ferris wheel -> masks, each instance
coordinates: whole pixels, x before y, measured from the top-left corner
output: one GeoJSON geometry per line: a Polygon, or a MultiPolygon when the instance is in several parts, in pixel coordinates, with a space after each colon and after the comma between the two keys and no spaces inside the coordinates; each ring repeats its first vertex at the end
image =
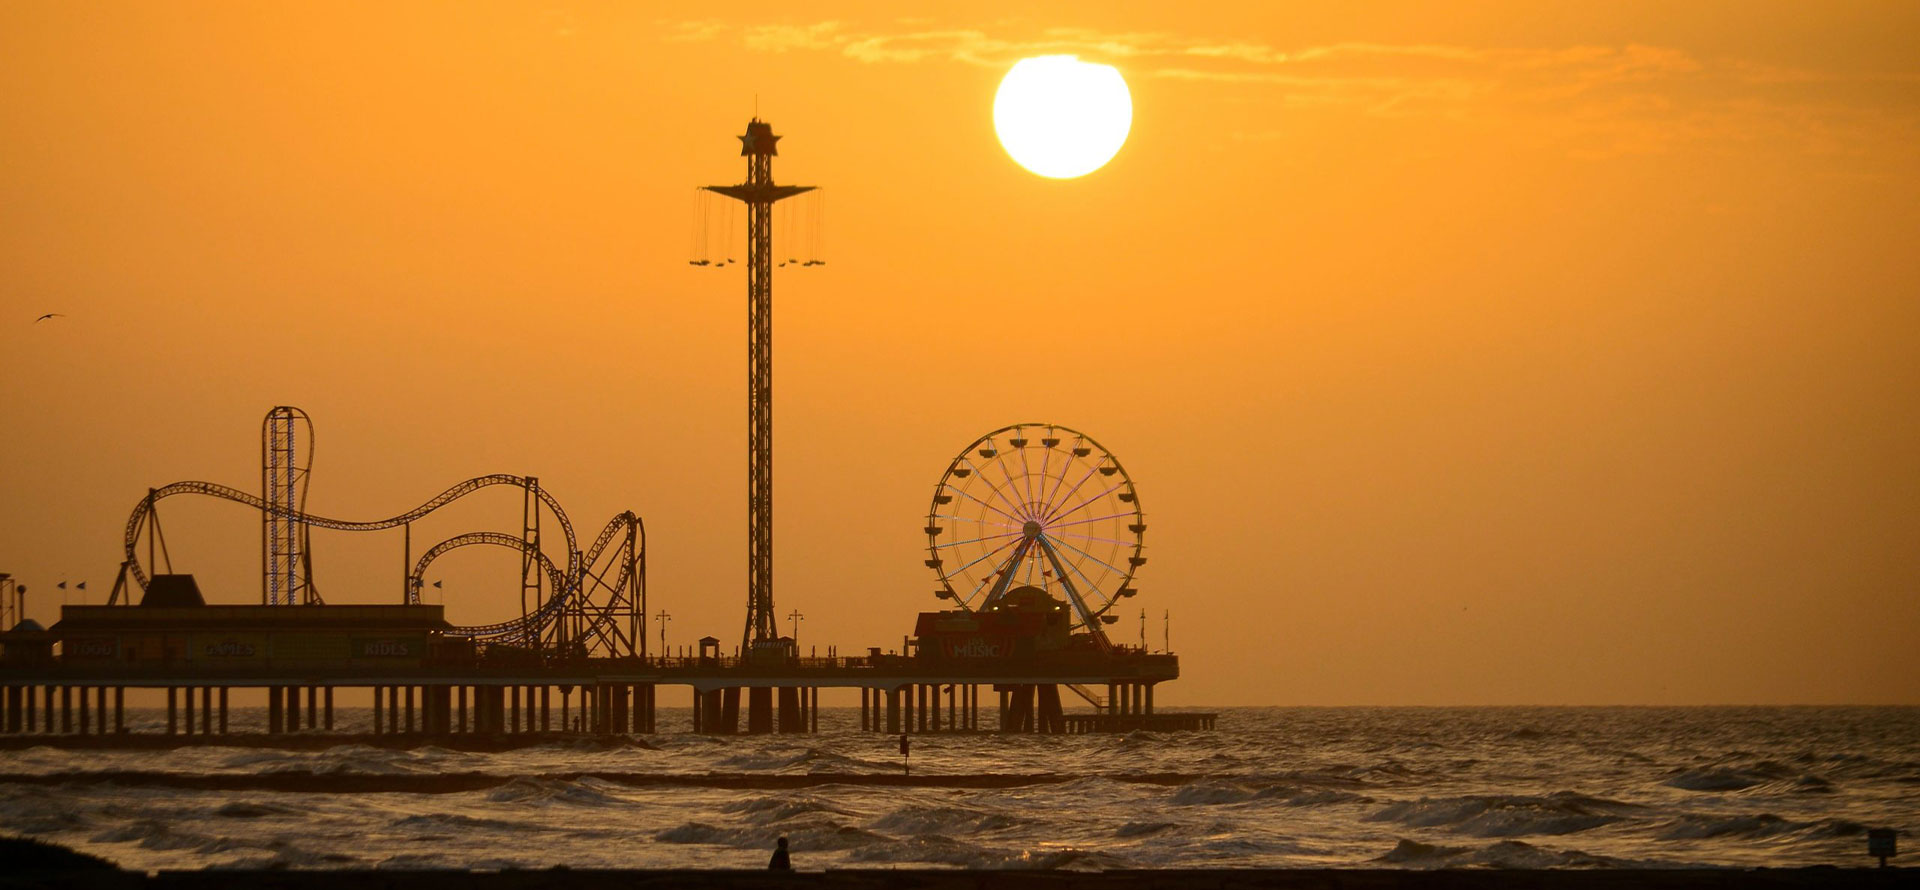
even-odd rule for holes
{"type": "Polygon", "coordinates": [[[979,438],[956,455],[937,485],[925,530],[929,538],[929,566],[942,584],[935,594],[971,612],[992,608],[1009,589],[1031,585],[1072,604],[1077,629],[1097,630],[1119,617],[1108,614],[1121,599],[1134,596],[1133,577],[1146,560],[1142,554],[1145,523],[1136,489],[1117,458],[1088,436],[1057,424],[1028,423],[1004,427],[979,438]]]}

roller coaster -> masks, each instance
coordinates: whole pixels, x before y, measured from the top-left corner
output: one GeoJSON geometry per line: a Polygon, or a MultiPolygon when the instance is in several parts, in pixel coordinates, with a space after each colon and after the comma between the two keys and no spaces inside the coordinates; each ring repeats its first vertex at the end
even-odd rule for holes
{"type": "Polygon", "coordinates": [[[160,501],[178,495],[197,495],[237,503],[260,511],[263,519],[263,601],[268,605],[293,604],[296,591],[301,605],[324,604],[312,577],[308,532],[312,528],[358,532],[407,529],[410,543],[411,523],[479,491],[499,486],[519,487],[524,493],[522,534],[480,531],[458,534],[429,547],[411,566],[405,581],[405,603],[418,604],[429,566],[448,552],[473,545],[515,549],[522,557],[520,617],[492,624],[456,627],[450,634],[471,639],[479,646],[536,650],[550,657],[626,657],[646,654],[646,554],[644,521],[630,510],[613,516],[584,551],[579,548],[575,530],[560,502],[531,476],[492,474],[466,479],[409,510],[387,518],[355,521],[307,513],[302,505],[312,453],[310,424],[299,410],[283,406],[271,410],[263,427],[263,497],[213,482],[183,481],[152,489],[135,506],[125,527],[123,564],[108,605],[131,600],[130,588],[148,589],[152,574],[171,567],[157,508],[160,501]],[[566,563],[560,566],[546,554],[542,544],[543,515],[558,525],[566,563]],[[297,430],[308,430],[307,448],[299,449],[297,430]],[[143,538],[148,558],[139,558],[143,538]]]}

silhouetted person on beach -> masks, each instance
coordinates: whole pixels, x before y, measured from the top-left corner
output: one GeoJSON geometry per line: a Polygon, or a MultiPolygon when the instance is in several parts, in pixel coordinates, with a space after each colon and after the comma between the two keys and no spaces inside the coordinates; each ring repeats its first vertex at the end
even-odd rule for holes
{"type": "Polygon", "coordinates": [[[789,857],[788,844],[788,838],[783,836],[778,838],[776,848],[772,855],[768,866],[769,870],[785,871],[792,870],[789,857]]]}

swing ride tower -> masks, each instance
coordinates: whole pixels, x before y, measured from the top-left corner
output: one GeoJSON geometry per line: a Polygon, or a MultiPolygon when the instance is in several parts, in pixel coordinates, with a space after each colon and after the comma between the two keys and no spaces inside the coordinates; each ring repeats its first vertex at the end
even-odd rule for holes
{"type": "Polygon", "coordinates": [[[773,603],[773,516],[772,207],[777,202],[812,190],[814,186],[776,185],[770,168],[778,140],[769,123],[753,118],[740,139],[740,156],[747,159],[747,180],[741,184],[706,186],[707,190],[743,203],[748,207],[748,538],[748,603],[741,648],[743,657],[779,637],[773,603]]]}

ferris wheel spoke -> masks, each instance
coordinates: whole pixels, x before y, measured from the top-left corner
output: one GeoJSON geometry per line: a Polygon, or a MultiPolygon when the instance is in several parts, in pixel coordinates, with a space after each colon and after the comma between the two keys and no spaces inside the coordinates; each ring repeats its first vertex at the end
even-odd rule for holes
{"type": "MultiPolygon", "coordinates": [[[[1055,491],[1055,496],[1048,498],[1048,503],[1044,505],[1043,515],[1049,514],[1053,511],[1055,503],[1072,498],[1098,470],[1097,465],[1089,467],[1087,471],[1064,495],[1060,494],[1057,485],[1055,491]]],[[[1064,484],[1065,473],[1063,471],[1062,484],[1064,484]]]]}
{"type": "MultiPolygon", "coordinates": [[[[1129,573],[1105,561],[1085,550],[1066,541],[1055,542],[1069,549],[1091,561],[1099,564],[1123,577],[1129,573]]],[[[1054,540],[1051,535],[1046,535],[1050,540],[1054,540]]]]}
{"type": "Polygon", "coordinates": [[[1005,522],[1000,522],[952,514],[935,514],[932,518],[951,520],[957,522],[971,523],[975,525],[988,526],[1017,530],[1024,526],[1005,522]]]}
{"type": "MultiPolygon", "coordinates": [[[[1014,522],[1024,522],[1031,518],[1023,507],[1012,497],[1002,490],[1001,486],[991,482],[980,468],[975,467],[974,471],[980,475],[982,480],[988,484],[988,489],[1018,516],[1009,516],[1014,522]]],[[[1000,466],[1007,486],[1010,490],[1014,485],[1012,479],[999,459],[994,462],[1000,466]]],[[[974,465],[969,458],[968,463],[970,467],[974,465]]]]}
{"type": "Polygon", "coordinates": [[[1017,524],[1021,524],[1025,521],[1004,511],[985,500],[981,499],[964,489],[954,487],[954,491],[974,502],[1005,517],[1011,522],[1017,524]]]}
{"type": "Polygon", "coordinates": [[[962,604],[970,608],[974,599],[979,595],[981,591],[992,579],[993,575],[989,574],[980,579],[969,592],[966,599],[962,604]]]}
{"type": "Polygon", "coordinates": [[[1039,491],[1038,496],[1034,501],[1038,504],[1047,500],[1049,484],[1052,480],[1050,473],[1051,461],[1055,448],[1047,447],[1043,455],[1043,462],[1037,483],[1039,491]]]}
{"type": "Polygon", "coordinates": [[[1026,447],[1019,448],[1022,466],[1022,480],[1025,490],[1026,503],[1030,505],[1037,505],[1034,489],[1034,477],[1026,447]]]}
{"type": "Polygon", "coordinates": [[[1010,541],[984,553],[956,569],[956,573],[963,572],[982,561],[994,556],[1001,551],[1019,544],[1019,537],[1014,540],[1010,541]]]}
{"type": "Polygon", "coordinates": [[[1043,553],[1061,575],[1060,580],[1074,606],[1081,616],[1084,624],[1096,634],[1101,633],[1096,626],[1097,616],[1094,610],[1090,609],[1084,597],[1066,575],[1070,572],[1081,575],[1087,582],[1094,593],[1099,593],[1096,585],[1074,566],[1070,560],[1061,559],[1059,553],[1052,546],[1053,542],[1043,536],[1041,540],[1043,553]]]}
{"type": "Polygon", "coordinates": [[[946,542],[944,546],[951,547],[956,547],[960,545],[977,543],[1004,538],[1018,536],[1022,534],[1020,530],[989,536],[979,538],[946,542]]]}
{"type": "Polygon", "coordinates": [[[1098,617],[1112,606],[1112,600],[1099,590],[1098,585],[1069,560],[1061,559],[1060,562],[1066,566],[1068,571],[1080,577],[1087,587],[1087,592],[1082,593],[1071,582],[1064,585],[1072,595],[1075,606],[1082,614],[1085,626],[1097,633],[1101,633],[1097,628],[1098,617]]]}
{"type": "MultiPolygon", "coordinates": [[[[1013,475],[1006,465],[1004,452],[996,451],[995,465],[1000,468],[1009,495],[1016,498],[1021,494],[1018,490],[1019,484],[1014,481],[1013,475]]],[[[1035,519],[1028,507],[1009,501],[1009,505],[1026,520],[1035,519]]]]}
{"type": "Polygon", "coordinates": [[[1075,459],[1069,458],[1064,460],[1059,476],[1051,479],[1050,489],[1043,489],[1043,511],[1050,511],[1054,504],[1066,497],[1072,497],[1072,491],[1077,491],[1079,486],[1089,479],[1097,469],[1097,464],[1070,490],[1063,495],[1063,490],[1068,488],[1068,478],[1076,463],[1075,459]]]}
{"type": "Polygon", "coordinates": [[[1061,560],[1073,574],[1079,575],[1086,585],[1089,592],[1081,594],[1078,598],[1082,608],[1087,615],[1086,621],[1090,628],[1097,619],[1098,614],[1111,606],[1111,600],[1099,588],[1097,584],[1069,560],[1061,560]],[[1088,604],[1089,597],[1097,597],[1102,601],[1097,609],[1088,604]]]}
{"type": "Polygon", "coordinates": [[[1070,509],[1050,514],[1042,521],[1047,524],[1051,524],[1057,520],[1067,517],[1099,501],[1106,496],[1117,491],[1126,483],[1122,481],[1081,502],[1070,509]]]}
{"type": "Polygon", "coordinates": [[[1109,543],[1122,546],[1139,546],[1139,541],[1130,541],[1073,533],[1057,533],[1049,532],[1055,537],[1067,537],[1076,538],[1092,542],[1109,543]]]}
{"type": "Polygon", "coordinates": [[[1135,516],[1131,511],[1122,513],[1096,517],[1055,524],[1047,527],[1050,532],[1054,529],[1072,527],[1114,519],[1135,516]]]}

